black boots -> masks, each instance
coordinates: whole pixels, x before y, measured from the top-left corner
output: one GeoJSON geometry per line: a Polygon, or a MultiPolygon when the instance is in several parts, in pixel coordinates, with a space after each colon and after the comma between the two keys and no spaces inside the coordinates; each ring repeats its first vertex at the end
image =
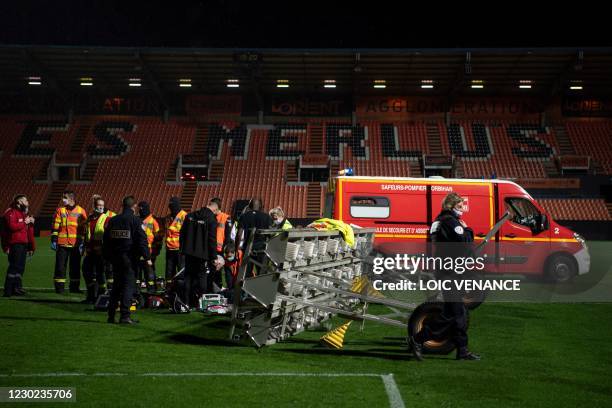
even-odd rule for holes
{"type": "Polygon", "coordinates": [[[476,354],[469,351],[467,347],[462,347],[457,349],[456,361],[457,360],[480,360],[481,358],[480,356],[476,354]]]}
{"type": "Polygon", "coordinates": [[[409,336],[408,339],[409,347],[414,357],[417,361],[423,361],[422,347],[423,347],[421,343],[417,342],[414,337],[415,336],[409,336]]]}
{"type": "Polygon", "coordinates": [[[132,325],[138,323],[138,321],[133,319],[131,319],[131,317],[127,316],[129,317],[123,317],[119,320],[119,324],[123,324],[132,325]]]}
{"type": "MultiPolygon", "coordinates": [[[[423,352],[423,344],[418,342],[413,336],[409,336],[408,339],[409,346],[409,350],[417,361],[424,361],[423,352]]],[[[467,347],[457,348],[456,360],[479,360],[482,358],[477,354],[473,353],[469,351],[467,347]]]]}

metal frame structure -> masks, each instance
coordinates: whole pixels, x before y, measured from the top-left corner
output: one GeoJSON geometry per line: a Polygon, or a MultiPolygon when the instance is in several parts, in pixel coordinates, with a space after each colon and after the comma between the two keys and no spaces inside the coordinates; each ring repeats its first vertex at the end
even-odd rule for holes
{"type": "MultiPolygon", "coordinates": [[[[334,315],[356,321],[372,321],[405,329],[420,305],[386,298],[373,288],[368,279],[371,275],[369,267],[375,228],[354,228],[354,246],[348,245],[338,230],[293,229],[283,231],[275,230],[252,230],[238,275],[234,291],[230,339],[237,341],[248,339],[257,347],[273,344],[312,327],[320,326],[334,315]],[[395,312],[392,316],[405,314],[406,320],[399,320],[384,316],[368,314],[369,304],[378,304],[388,306],[395,312]],[[256,269],[257,273],[247,277],[247,272],[256,269]],[[258,243],[256,249],[254,244],[256,237],[258,243]]],[[[475,249],[475,253],[479,254],[487,243],[511,216],[506,212],[497,222],[475,249]]],[[[428,302],[436,302],[439,293],[435,293],[428,302]]],[[[421,324],[425,316],[415,316],[421,319],[421,324]]],[[[392,279],[403,278],[393,275],[392,279]]]]}
{"type": "Polygon", "coordinates": [[[354,247],[349,246],[337,230],[321,231],[310,229],[296,229],[284,231],[272,230],[253,230],[247,246],[243,263],[240,269],[235,290],[230,337],[233,341],[249,340],[257,347],[272,344],[299,333],[310,327],[316,327],[335,315],[352,320],[363,321],[369,320],[402,328],[406,328],[406,321],[396,320],[387,317],[367,314],[368,304],[381,304],[408,311],[414,310],[418,305],[380,297],[367,282],[366,259],[372,249],[374,229],[354,228],[355,243],[354,247]],[[259,240],[265,240],[265,245],[256,251],[252,247],[256,234],[259,240]],[[258,268],[257,276],[246,276],[249,266],[258,268]]]}

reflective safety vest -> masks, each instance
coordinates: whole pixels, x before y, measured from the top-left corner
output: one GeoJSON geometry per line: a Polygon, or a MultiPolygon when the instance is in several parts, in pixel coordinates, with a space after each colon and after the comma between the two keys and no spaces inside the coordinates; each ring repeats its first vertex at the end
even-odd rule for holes
{"type": "MultiPolygon", "coordinates": [[[[271,227],[272,228],[279,228],[284,231],[292,229],[293,227],[289,220],[286,217],[283,221],[283,223],[279,226],[273,224],[271,227]]],[[[280,235],[280,233],[279,233],[277,234],[273,235],[276,236],[280,235]]]]}
{"type": "Polygon", "coordinates": [[[289,220],[285,218],[285,220],[283,222],[281,229],[284,230],[288,230],[293,228],[293,227],[289,220]]]}
{"type": "Polygon", "coordinates": [[[95,241],[102,242],[106,223],[108,218],[111,218],[116,215],[112,210],[108,210],[99,216],[96,222],[93,233],[93,238],[90,226],[88,225],[86,229],[85,240],[86,242],[95,241]]]}
{"type": "Polygon", "coordinates": [[[57,236],[57,244],[61,246],[72,247],[76,244],[77,239],[83,239],[83,230],[87,217],[86,211],[81,207],[77,205],[71,210],[69,210],[65,207],[59,207],[56,211],[54,219],[52,236],[57,236]]]}
{"type": "Polygon", "coordinates": [[[174,218],[166,230],[166,239],[165,237],[166,245],[167,250],[178,250],[180,247],[179,241],[180,233],[184,220],[188,212],[181,210],[174,218]]]}
{"type": "Polygon", "coordinates": [[[143,224],[145,228],[145,231],[147,238],[149,249],[151,252],[152,244],[160,229],[159,224],[153,216],[154,215],[150,215],[143,220],[143,224]]]}
{"type": "Polygon", "coordinates": [[[225,231],[227,220],[229,219],[229,215],[220,211],[216,216],[217,221],[216,238],[217,246],[216,248],[217,252],[221,252],[223,250],[223,246],[225,241],[225,231]]]}

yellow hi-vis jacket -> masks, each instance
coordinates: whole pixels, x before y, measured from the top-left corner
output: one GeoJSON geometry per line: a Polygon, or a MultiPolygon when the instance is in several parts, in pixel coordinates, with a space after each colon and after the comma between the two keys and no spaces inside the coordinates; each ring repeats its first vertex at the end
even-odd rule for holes
{"type": "Polygon", "coordinates": [[[179,240],[180,236],[180,231],[182,227],[185,218],[188,212],[181,210],[172,220],[170,224],[166,230],[166,236],[165,241],[167,250],[179,250],[180,246],[179,240]]]}

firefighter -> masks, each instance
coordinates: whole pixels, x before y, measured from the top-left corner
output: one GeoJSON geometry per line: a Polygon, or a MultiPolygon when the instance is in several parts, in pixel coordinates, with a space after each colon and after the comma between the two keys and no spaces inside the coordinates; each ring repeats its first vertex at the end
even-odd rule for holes
{"type": "Polygon", "coordinates": [[[105,229],[110,219],[117,214],[105,207],[105,202],[99,194],[92,197],[93,203],[93,212],[88,216],[85,228],[85,251],[86,255],[83,264],[83,274],[87,288],[87,296],[83,303],[93,304],[101,293],[106,292],[107,284],[106,280],[110,267],[102,254],[102,243],[105,229]]]}
{"type": "Polygon", "coordinates": [[[218,209],[217,204],[211,201],[208,206],[187,214],[180,232],[180,252],[185,258],[185,270],[183,282],[183,291],[181,298],[186,305],[194,306],[198,297],[213,290],[213,274],[216,270],[217,253],[216,249],[217,229],[217,223],[215,213],[218,209]]]}
{"type": "Polygon", "coordinates": [[[147,264],[151,265],[149,248],[142,221],[135,214],[137,203],[133,196],[128,196],[123,199],[123,209],[122,213],[111,218],[104,233],[103,242],[103,251],[105,258],[112,263],[114,279],[108,310],[108,323],[115,323],[115,316],[117,305],[120,304],[120,324],[133,324],[137,322],[130,317],[130,309],[135,288],[135,275],[141,256],[147,264]]]}
{"type": "MultiPolygon", "coordinates": [[[[455,288],[442,292],[444,302],[443,311],[439,319],[424,325],[423,329],[414,336],[409,336],[409,342],[416,360],[422,360],[422,346],[424,342],[438,337],[443,333],[450,333],[451,339],[457,349],[456,360],[479,360],[480,356],[469,351],[467,330],[468,312],[463,301],[464,294],[455,288]]],[[[473,256],[472,247],[473,239],[473,232],[461,218],[463,211],[463,198],[455,193],[449,193],[442,202],[442,210],[430,227],[430,235],[434,248],[434,256],[444,258],[449,257],[453,258],[473,256]]],[[[451,270],[436,271],[438,279],[460,279],[461,275],[451,270]]]]}
{"type": "Polygon", "coordinates": [[[87,213],[83,208],[76,204],[76,196],[74,192],[70,191],[64,191],[62,198],[62,206],[57,209],[54,217],[53,230],[51,237],[51,249],[56,251],[56,256],[54,278],[55,289],[56,293],[63,293],[64,291],[67,265],[70,264],[70,281],[69,290],[73,293],[80,293],[80,269],[81,257],[83,249],[83,234],[87,217],[87,213]]]}
{"type": "MultiPolygon", "coordinates": [[[[226,244],[232,241],[232,237],[233,223],[229,215],[221,211],[221,198],[214,198],[210,200],[209,204],[214,204],[216,207],[215,214],[217,223],[216,232],[216,250],[218,257],[223,258],[223,249],[226,244]]],[[[222,287],[223,278],[220,271],[213,270],[213,274],[212,278],[215,284],[220,288],[222,287]]]]}
{"type": "Polygon", "coordinates": [[[221,198],[212,198],[209,204],[214,203],[217,207],[215,214],[217,222],[216,237],[216,248],[217,254],[222,255],[224,245],[231,241],[231,231],[233,228],[233,223],[229,215],[221,210],[221,198]]]}
{"type": "Polygon", "coordinates": [[[272,227],[276,229],[288,230],[293,228],[292,224],[289,221],[285,216],[284,212],[281,207],[275,207],[268,212],[273,222],[272,227]]]}
{"type": "Polygon", "coordinates": [[[187,212],[181,209],[180,199],[177,197],[172,197],[169,202],[170,215],[166,217],[165,239],[166,247],[166,266],[165,275],[167,284],[171,282],[174,277],[184,268],[184,258],[180,253],[180,244],[179,240],[180,236],[180,231],[187,212]]]}
{"type": "Polygon", "coordinates": [[[149,249],[151,256],[151,265],[148,265],[145,261],[140,262],[139,269],[139,277],[144,282],[146,282],[147,290],[151,293],[155,292],[155,282],[156,278],[155,271],[155,260],[157,255],[153,249],[153,243],[159,240],[160,225],[151,213],[149,203],[146,201],[142,201],[138,203],[138,214],[144,225],[149,249]]]}
{"type": "Polygon", "coordinates": [[[25,268],[26,260],[26,256],[32,256],[35,250],[34,229],[35,218],[28,214],[29,203],[26,196],[21,194],[15,196],[9,209],[6,210],[3,216],[2,243],[2,249],[8,256],[8,266],[3,296],[8,297],[14,295],[23,296],[25,292],[22,287],[22,279],[25,268]]]}

